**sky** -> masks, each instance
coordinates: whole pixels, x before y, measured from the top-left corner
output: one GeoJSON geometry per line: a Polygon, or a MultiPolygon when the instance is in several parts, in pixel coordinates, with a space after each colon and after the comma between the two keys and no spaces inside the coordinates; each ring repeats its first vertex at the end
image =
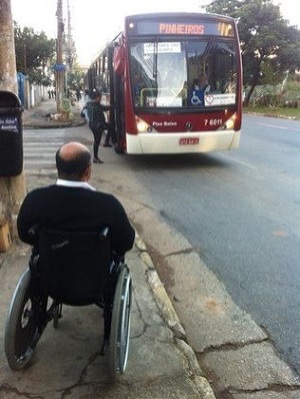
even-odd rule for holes
{"type": "MultiPolygon", "coordinates": [[[[69,2],[71,21],[71,32],[75,45],[79,64],[83,66],[88,66],[102,49],[106,43],[111,41],[122,29],[122,22],[125,15],[147,12],[177,11],[196,12],[204,11],[201,7],[211,2],[209,0],[127,0],[122,2],[114,0],[63,0],[64,7],[65,11],[63,16],[67,21],[67,14],[66,9],[69,2]]],[[[57,20],[56,16],[57,0],[11,0],[12,14],[13,20],[17,22],[21,27],[28,26],[33,28],[35,32],[39,32],[44,31],[49,38],[56,38],[57,34],[57,20]]],[[[300,28],[300,13],[296,11],[299,0],[273,0],[274,4],[280,4],[281,15],[291,23],[289,24],[296,25],[300,28]]]]}

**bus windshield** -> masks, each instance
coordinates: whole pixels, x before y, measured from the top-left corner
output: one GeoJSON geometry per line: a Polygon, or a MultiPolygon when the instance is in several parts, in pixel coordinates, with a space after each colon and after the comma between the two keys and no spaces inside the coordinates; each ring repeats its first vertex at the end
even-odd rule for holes
{"type": "Polygon", "coordinates": [[[201,39],[178,41],[135,41],[130,44],[130,69],[133,101],[135,108],[160,108],[173,107],[177,108],[226,107],[237,104],[237,62],[238,56],[235,42],[227,38],[206,38],[201,39]]]}

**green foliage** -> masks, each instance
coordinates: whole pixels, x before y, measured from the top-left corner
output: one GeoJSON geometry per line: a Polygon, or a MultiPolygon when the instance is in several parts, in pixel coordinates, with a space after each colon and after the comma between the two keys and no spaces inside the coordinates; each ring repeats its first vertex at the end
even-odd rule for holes
{"type": "Polygon", "coordinates": [[[242,53],[243,64],[244,82],[245,86],[250,86],[246,96],[245,102],[248,103],[256,85],[260,84],[264,82],[268,83],[274,79],[273,83],[283,80],[287,70],[293,71],[300,68],[300,32],[296,27],[288,26],[287,21],[283,19],[280,13],[280,9],[278,5],[273,4],[272,0],[255,0],[251,1],[247,0],[217,0],[207,7],[207,11],[232,16],[238,20],[238,27],[242,53]]]}
{"type": "MultiPolygon", "coordinates": [[[[257,85],[253,91],[252,95],[251,100],[248,105],[255,109],[259,107],[272,110],[286,108],[293,108],[298,110],[294,113],[300,117],[300,82],[298,79],[298,75],[294,74],[289,75],[287,74],[283,82],[277,84],[273,84],[257,85]]],[[[289,114],[292,112],[288,111],[287,113],[289,114]]]]}
{"type": "MultiPolygon", "coordinates": [[[[20,28],[16,22],[14,23],[15,45],[17,72],[22,72],[27,75],[30,82],[41,84],[48,86],[52,85],[51,76],[53,74],[52,67],[56,62],[56,40],[54,39],[48,38],[44,32],[35,32],[33,28],[29,27],[20,28]]],[[[67,74],[67,83],[69,88],[76,91],[83,88],[83,71],[76,63],[76,55],[75,46],[73,43],[72,48],[68,49],[66,56],[68,65],[72,68],[67,74]]]]}
{"type": "Polygon", "coordinates": [[[14,22],[15,47],[17,71],[22,72],[28,75],[30,81],[38,83],[49,82],[46,73],[46,67],[51,65],[55,55],[56,49],[56,41],[53,39],[49,39],[44,32],[36,33],[33,28],[25,27],[22,29],[14,22]]]}
{"type": "Polygon", "coordinates": [[[75,64],[72,69],[68,74],[68,85],[69,89],[77,91],[77,90],[81,90],[83,89],[84,77],[84,73],[82,69],[79,65],[75,64]]]}

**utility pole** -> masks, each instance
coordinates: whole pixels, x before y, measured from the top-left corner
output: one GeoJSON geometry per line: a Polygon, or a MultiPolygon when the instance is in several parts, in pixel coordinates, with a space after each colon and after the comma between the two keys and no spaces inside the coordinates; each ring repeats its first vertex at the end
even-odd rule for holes
{"type": "MultiPolygon", "coordinates": [[[[16,59],[15,56],[14,33],[11,6],[11,0],[0,0],[0,90],[5,90],[10,91],[16,94],[18,93],[17,86],[16,59]]],[[[20,207],[25,195],[25,180],[22,171],[19,175],[10,177],[0,177],[0,217],[3,217],[8,222],[11,232],[12,237],[17,237],[16,226],[16,220],[20,207]]],[[[1,131],[0,133],[0,147],[1,145],[1,131]]]]}
{"type": "Polygon", "coordinates": [[[62,109],[62,99],[64,92],[65,74],[65,70],[63,66],[63,34],[64,30],[63,13],[63,0],[58,0],[57,3],[57,59],[56,82],[56,88],[57,112],[60,113],[62,109]]]}
{"type": "Polygon", "coordinates": [[[67,0],[67,15],[68,25],[67,23],[68,31],[68,35],[67,55],[67,59],[69,71],[71,71],[73,66],[73,45],[71,23],[71,14],[70,9],[69,0],[67,0]]]}

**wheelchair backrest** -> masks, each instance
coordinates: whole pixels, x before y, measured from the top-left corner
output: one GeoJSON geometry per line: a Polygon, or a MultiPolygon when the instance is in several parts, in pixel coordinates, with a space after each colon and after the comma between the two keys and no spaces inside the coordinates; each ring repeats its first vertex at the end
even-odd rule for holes
{"type": "Polygon", "coordinates": [[[60,302],[72,305],[84,305],[94,303],[101,300],[105,284],[107,283],[109,277],[111,264],[110,231],[107,227],[98,232],[74,232],[54,230],[42,230],[39,234],[39,258],[38,267],[43,282],[49,295],[60,302]]]}

